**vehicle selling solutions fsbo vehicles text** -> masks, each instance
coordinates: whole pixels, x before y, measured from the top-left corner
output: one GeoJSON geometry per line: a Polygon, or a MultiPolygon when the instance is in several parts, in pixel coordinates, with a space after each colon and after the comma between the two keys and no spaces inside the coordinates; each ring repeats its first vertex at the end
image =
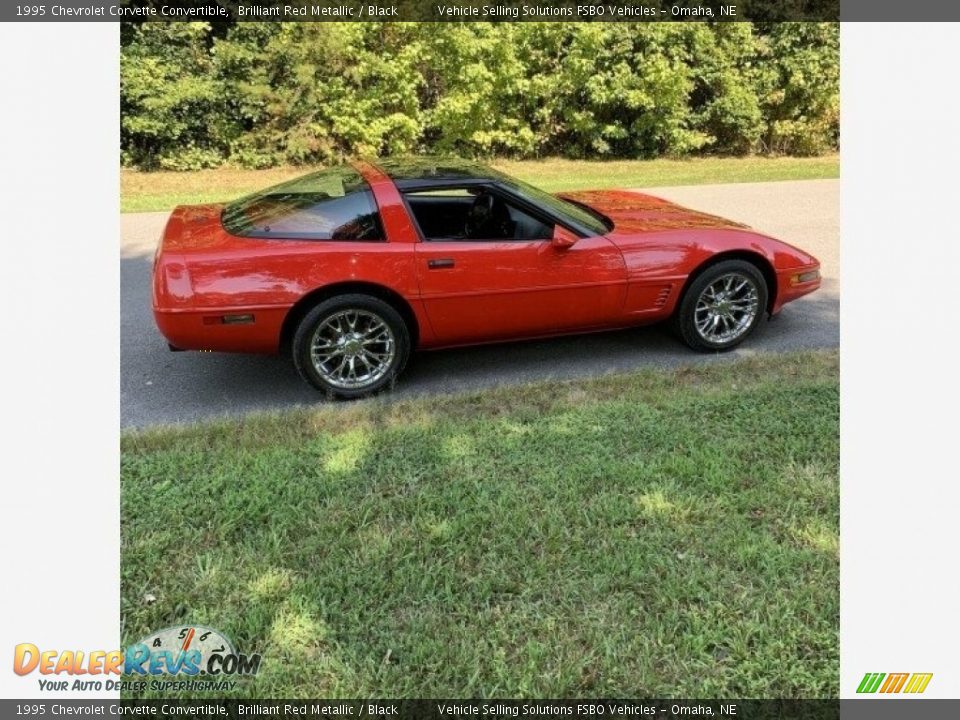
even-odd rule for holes
{"type": "Polygon", "coordinates": [[[650,18],[663,16],[676,17],[737,17],[737,5],[722,6],[716,11],[710,7],[700,7],[672,6],[665,8],[654,6],[624,6],[608,4],[609,5],[579,5],[574,7],[504,6],[497,5],[473,6],[447,5],[435,5],[435,11],[441,17],[458,18],[491,18],[518,19],[522,17],[583,18],[605,18],[609,19],[650,18]]]}

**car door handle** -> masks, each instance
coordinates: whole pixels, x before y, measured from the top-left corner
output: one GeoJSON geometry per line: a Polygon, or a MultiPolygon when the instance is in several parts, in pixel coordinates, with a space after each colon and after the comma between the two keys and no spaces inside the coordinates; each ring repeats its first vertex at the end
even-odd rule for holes
{"type": "Polygon", "coordinates": [[[437,258],[435,259],[428,259],[427,265],[429,269],[441,269],[452,268],[456,265],[452,258],[437,258]]]}

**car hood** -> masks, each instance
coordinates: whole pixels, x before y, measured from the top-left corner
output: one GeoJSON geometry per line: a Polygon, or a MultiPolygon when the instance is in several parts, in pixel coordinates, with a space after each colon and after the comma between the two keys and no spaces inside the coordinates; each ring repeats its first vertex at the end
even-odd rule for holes
{"type": "Polygon", "coordinates": [[[609,235],[642,233],[695,228],[746,228],[746,225],[684,207],[655,196],[624,190],[593,190],[561,193],[560,197],[589,206],[610,219],[615,224],[609,235]]]}

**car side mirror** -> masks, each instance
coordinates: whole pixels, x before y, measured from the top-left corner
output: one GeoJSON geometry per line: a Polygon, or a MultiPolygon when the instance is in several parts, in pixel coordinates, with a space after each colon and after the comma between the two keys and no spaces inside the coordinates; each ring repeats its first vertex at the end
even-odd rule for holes
{"type": "Polygon", "coordinates": [[[551,242],[552,246],[556,249],[561,250],[567,249],[574,245],[579,238],[574,233],[559,225],[555,225],[551,242]]]}

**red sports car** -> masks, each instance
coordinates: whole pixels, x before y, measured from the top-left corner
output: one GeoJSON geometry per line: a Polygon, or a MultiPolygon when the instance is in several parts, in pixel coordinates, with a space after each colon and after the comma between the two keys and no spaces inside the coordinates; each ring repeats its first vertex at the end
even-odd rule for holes
{"type": "Polygon", "coordinates": [[[729,220],[687,209],[655,197],[626,191],[585,191],[552,195],[483,165],[452,159],[419,158],[361,162],[316,172],[230,203],[178,207],[171,215],[156,254],[153,273],[153,307],[157,325],[173,349],[289,354],[306,381],[332,396],[354,399],[392,385],[414,349],[430,349],[621,328],[671,319],[680,337],[696,351],[729,350],[747,337],[764,313],[775,314],[787,303],[820,287],[819,262],[808,253],[729,220]]]}

